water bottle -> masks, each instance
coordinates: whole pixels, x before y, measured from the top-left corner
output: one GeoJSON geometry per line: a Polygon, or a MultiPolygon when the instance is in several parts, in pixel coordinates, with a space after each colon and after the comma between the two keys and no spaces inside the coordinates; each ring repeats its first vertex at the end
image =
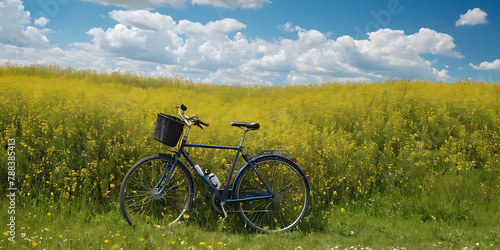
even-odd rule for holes
{"type": "Polygon", "coordinates": [[[205,176],[207,176],[207,177],[216,188],[219,189],[221,188],[221,184],[219,180],[216,175],[209,170],[210,169],[205,169],[205,176]]]}
{"type": "Polygon", "coordinates": [[[201,176],[203,176],[203,172],[201,168],[198,164],[195,164],[194,167],[197,173],[201,176]]]}

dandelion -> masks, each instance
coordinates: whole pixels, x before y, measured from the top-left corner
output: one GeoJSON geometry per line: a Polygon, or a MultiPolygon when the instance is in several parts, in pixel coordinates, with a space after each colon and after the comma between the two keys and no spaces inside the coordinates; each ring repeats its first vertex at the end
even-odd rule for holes
{"type": "Polygon", "coordinates": [[[33,242],[31,243],[32,247],[36,247],[38,244],[39,243],[33,242]]]}
{"type": "Polygon", "coordinates": [[[112,249],[118,249],[120,247],[116,244],[112,246],[112,249]]]}
{"type": "Polygon", "coordinates": [[[201,242],[198,244],[202,246],[206,244],[204,242],[201,242]]]}
{"type": "Polygon", "coordinates": [[[341,212],[344,213],[345,213],[345,209],[343,208],[341,208],[341,212]]]}
{"type": "Polygon", "coordinates": [[[217,244],[220,246],[224,245],[223,244],[223,242],[219,241],[217,244]]]}
{"type": "Polygon", "coordinates": [[[8,232],[6,232],[2,233],[6,236],[8,236],[8,232]]]}
{"type": "Polygon", "coordinates": [[[48,212],[47,215],[50,216],[51,216],[51,212],[48,212]]]}
{"type": "Polygon", "coordinates": [[[120,233],[116,233],[115,235],[116,237],[120,236],[120,233]]]}
{"type": "Polygon", "coordinates": [[[145,239],[141,237],[139,240],[139,241],[144,242],[145,240],[145,239]]]}
{"type": "Polygon", "coordinates": [[[106,239],[104,242],[105,243],[109,243],[110,241],[106,239]]]}
{"type": "Polygon", "coordinates": [[[190,216],[188,214],[184,214],[183,217],[185,219],[189,219],[190,216]]]}
{"type": "Polygon", "coordinates": [[[62,238],[62,235],[59,235],[59,238],[62,238]]]}

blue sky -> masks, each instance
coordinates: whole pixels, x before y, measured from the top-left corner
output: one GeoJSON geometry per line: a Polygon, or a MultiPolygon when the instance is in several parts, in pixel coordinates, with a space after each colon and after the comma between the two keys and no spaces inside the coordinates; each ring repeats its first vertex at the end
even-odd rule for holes
{"type": "Polygon", "coordinates": [[[305,84],[311,82],[342,81],[379,81],[388,77],[450,82],[470,78],[492,82],[500,80],[500,2],[493,0],[463,1],[441,0],[326,0],[322,1],[274,0],[43,0],[24,1],[18,0],[0,0],[0,64],[51,64],[103,71],[120,70],[148,76],[178,76],[211,83],[228,84],[237,82],[267,84],[305,84]]]}

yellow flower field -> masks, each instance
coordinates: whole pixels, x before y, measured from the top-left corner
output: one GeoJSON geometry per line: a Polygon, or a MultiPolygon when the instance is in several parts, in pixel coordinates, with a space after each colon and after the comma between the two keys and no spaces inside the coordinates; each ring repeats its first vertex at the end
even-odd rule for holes
{"type": "MultiPolygon", "coordinates": [[[[415,214],[425,220],[435,215],[445,219],[457,219],[468,215],[467,204],[489,202],[498,198],[500,171],[500,84],[468,81],[453,83],[434,83],[425,81],[391,80],[375,83],[325,83],[300,86],[224,86],[196,83],[180,78],[150,78],[121,73],[101,73],[49,66],[21,66],[5,65],[0,72],[0,142],[6,146],[9,139],[15,139],[17,195],[20,204],[35,204],[49,201],[53,204],[66,204],[81,202],[103,205],[116,202],[121,180],[128,169],[141,158],[160,152],[167,152],[169,148],[152,139],[157,113],[175,114],[173,107],[183,103],[188,107],[187,114],[195,114],[211,125],[205,129],[193,129],[189,142],[229,145],[237,145],[241,131],[229,125],[232,121],[259,122],[262,129],[248,133],[245,144],[248,151],[257,156],[262,148],[287,148],[286,156],[297,157],[299,166],[308,171],[312,188],[314,215],[333,210],[340,201],[351,200],[341,211],[348,212],[361,204],[371,204],[381,213],[415,214]],[[399,202],[394,206],[387,206],[392,202],[399,202]]],[[[193,160],[221,176],[225,176],[231,163],[231,152],[201,149],[190,152],[193,160]]],[[[2,177],[0,183],[5,190],[8,186],[7,178],[2,177]]],[[[1,168],[0,176],[7,176],[7,169],[1,168]]],[[[7,158],[1,156],[1,163],[6,166],[7,158]]]]}

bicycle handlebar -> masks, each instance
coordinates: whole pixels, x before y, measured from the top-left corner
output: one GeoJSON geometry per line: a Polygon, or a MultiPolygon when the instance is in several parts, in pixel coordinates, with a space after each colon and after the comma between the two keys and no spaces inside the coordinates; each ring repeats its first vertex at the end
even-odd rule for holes
{"type": "Polygon", "coordinates": [[[198,122],[202,125],[206,126],[207,128],[209,125],[209,124],[197,118],[196,118],[198,122]]]}
{"type": "Polygon", "coordinates": [[[189,117],[185,117],[183,112],[187,110],[187,107],[183,104],[181,104],[181,105],[174,107],[179,109],[178,111],[181,118],[185,121],[186,125],[190,127],[191,123],[189,122],[191,121],[193,125],[197,125],[199,127],[203,129],[203,128],[201,125],[208,127],[209,125],[209,124],[201,120],[195,116],[193,115],[189,117]]]}

